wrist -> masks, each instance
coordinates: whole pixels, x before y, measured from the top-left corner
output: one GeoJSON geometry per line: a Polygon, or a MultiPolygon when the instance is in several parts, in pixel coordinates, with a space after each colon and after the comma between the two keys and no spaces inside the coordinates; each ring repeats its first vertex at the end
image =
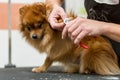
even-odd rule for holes
{"type": "Polygon", "coordinates": [[[112,24],[104,22],[103,24],[104,24],[101,31],[102,31],[102,35],[106,35],[105,36],[109,35],[109,33],[111,30],[110,25],[112,24]]]}
{"type": "Polygon", "coordinates": [[[54,0],[56,1],[50,0],[46,0],[47,5],[49,5],[53,6],[53,7],[57,5],[60,6],[62,5],[63,1],[64,0],[54,0]]]}
{"type": "Polygon", "coordinates": [[[53,4],[52,7],[54,8],[61,7],[61,5],[59,4],[53,4]]]}

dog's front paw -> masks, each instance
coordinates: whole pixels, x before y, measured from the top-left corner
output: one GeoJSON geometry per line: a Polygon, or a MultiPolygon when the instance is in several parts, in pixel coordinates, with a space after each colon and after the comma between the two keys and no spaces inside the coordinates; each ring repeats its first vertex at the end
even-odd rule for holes
{"type": "Polygon", "coordinates": [[[41,67],[36,67],[38,68],[33,68],[32,71],[33,72],[37,73],[41,72],[45,72],[46,70],[45,69],[41,67]]]}

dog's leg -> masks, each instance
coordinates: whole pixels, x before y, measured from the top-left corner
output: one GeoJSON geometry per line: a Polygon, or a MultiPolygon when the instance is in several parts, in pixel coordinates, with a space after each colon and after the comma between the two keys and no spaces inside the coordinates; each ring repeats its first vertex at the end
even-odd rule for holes
{"type": "Polygon", "coordinates": [[[79,71],[79,65],[75,64],[64,64],[65,68],[64,66],[64,72],[70,73],[74,73],[79,71]]]}
{"type": "Polygon", "coordinates": [[[79,73],[83,73],[88,74],[92,72],[88,69],[87,68],[87,64],[89,63],[84,63],[84,61],[82,59],[80,62],[79,73]]]}
{"type": "Polygon", "coordinates": [[[41,72],[45,72],[51,65],[53,61],[48,57],[47,57],[43,65],[39,67],[35,68],[32,69],[32,72],[37,72],[35,73],[41,72]]]}

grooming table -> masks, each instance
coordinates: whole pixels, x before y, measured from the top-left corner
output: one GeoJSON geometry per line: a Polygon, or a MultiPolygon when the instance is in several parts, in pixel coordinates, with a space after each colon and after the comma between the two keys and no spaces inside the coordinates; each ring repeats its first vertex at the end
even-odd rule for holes
{"type": "Polygon", "coordinates": [[[32,67],[27,68],[29,67],[22,68],[24,67],[16,68],[1,68],[0,71],[0,80],[120,80],[120,76],[119,75],[111,76],[102,76],[94,74],[86,74],[70,73],[65,73],[61,71],[63,70],[62,67],[54,66],[55,67],[50,67],[47,72],[41,73],[35,73],[31,72],[32,67]]]}

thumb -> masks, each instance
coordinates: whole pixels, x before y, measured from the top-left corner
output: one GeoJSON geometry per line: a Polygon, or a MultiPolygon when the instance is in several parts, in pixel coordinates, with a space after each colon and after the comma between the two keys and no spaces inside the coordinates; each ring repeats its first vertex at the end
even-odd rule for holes
{"type": "Polygon", "coordinates": [[[64,8],[60,13],[60,15],[62,19],[63,20],[68,17],[64,10],[64,8]]]}
{"type": "Polygon", "coordinates": [[[62,20],[63,20],[68,17],[67,14],[62,14],[64,15],[61,15],[62,20]]]}

